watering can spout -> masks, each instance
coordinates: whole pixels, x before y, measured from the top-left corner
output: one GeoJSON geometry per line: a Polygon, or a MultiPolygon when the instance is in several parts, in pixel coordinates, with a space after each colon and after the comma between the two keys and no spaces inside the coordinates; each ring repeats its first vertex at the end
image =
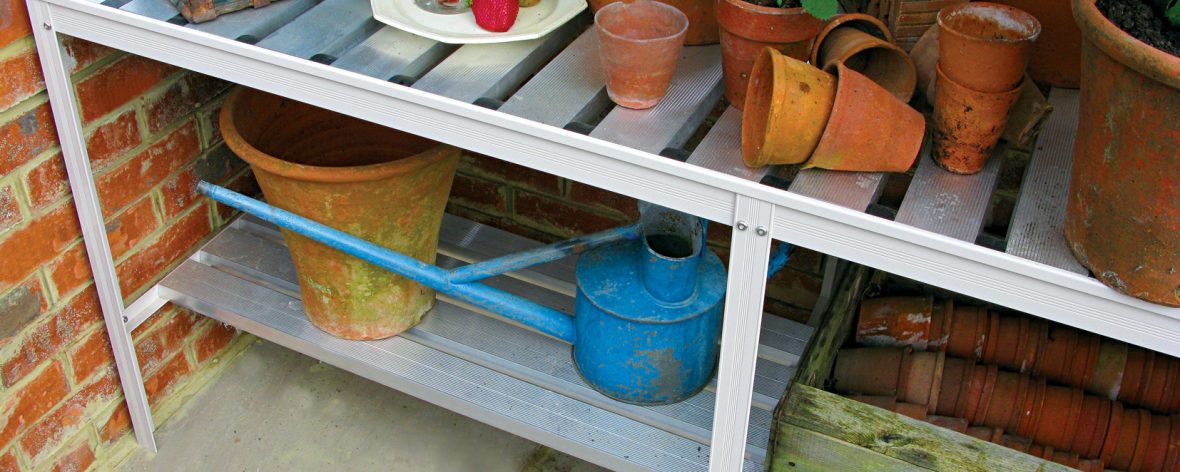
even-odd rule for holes
{"type": "Polygon", "coordinates": [[[700,218],[669,209],[652,205],[644,209],[640,219],[641,244],[639,244],[640,270],[644,286],[652,296],[662,301],[675,304],[689,300],[696,290],[698,272],[697,268],[705,246],[705,236],[704,223],[700,218]]]}

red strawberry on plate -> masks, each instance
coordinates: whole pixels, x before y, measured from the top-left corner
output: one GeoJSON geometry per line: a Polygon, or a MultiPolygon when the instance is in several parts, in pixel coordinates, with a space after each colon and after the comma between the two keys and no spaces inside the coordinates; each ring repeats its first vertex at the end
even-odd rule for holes
{"type": "Polygon", "coordinates": [[[477,25],[486,30],[493,32],[505,32],[515,23],[519,10],[519,0],[471,0],[471,6],[477,25]]]}

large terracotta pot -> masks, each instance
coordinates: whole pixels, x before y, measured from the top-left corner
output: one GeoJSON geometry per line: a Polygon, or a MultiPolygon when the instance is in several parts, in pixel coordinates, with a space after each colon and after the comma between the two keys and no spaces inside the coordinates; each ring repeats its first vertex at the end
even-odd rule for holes
{"type": "Polygon", "coordinates": [[[1102,282],[1123,293],[1167,306],[1180,306],[1180,230],[1180,123],[1180,60],[1135,39],[1106,19],[1091,0],[1073,0],[1074,17],[1084,36],[1082,51],[1082,82],[1072,178],[1064,233],[1076,258],[1102,282]]]}
{"type": "MultiPolygon", "coordinates": [[[[220,114],[221,131],[229,148],[250,164],[268,203],[429,263],[435,260],[439,228],[460,153],[457,148],[273,95],[241,87],[230,94],[220,114]]],[[[376,339],[393,336],[415,325],[433,305],[435,291],[298,234],[282,230],[298,275],[303,306],[311,322],[330,334],[349,339],[376,339]]]]}
{"type": "Polygon", "coordinates": [[[1081,33],[1068,13],[1070,9],[1070,0],[996,0],[997,3],[1006,4],[1032,14],[1041,23],[1042,32],[1033,47],[1031,59],[1028,66],[1028,72],[1035,81],[1055,87],[1070,88],[1078,88],[1080,82],[1081,62],[1081,33]]]}
{"type": "Polygon", "coordinates": [[[782,164],[798,164],[808,159],[816,148],[828,123],[837,89],[835,77],[806,63],[781,54],[771,48],[765,47],[752,67],[742,124],[742,156],[746,165],[752,167],[782,164]]]}
{"type": "Polygon", "coordinates": [[[714,0],[714,8],[720,28],[720,40],[722,52],[722,63],[725,87],[725,96],[732,106],[741,109],[744,105],[749,76],[755,60],[764,47],[771,47],[786,55],[802,61],[807,60],[813,40],[823,26],[823,22],[801,8],[778,8],[758,6],[741,0],[714,0]]]}
{"type": "MultiPolygon", "coordinates": [[[[689,24],[685,39],[685,45],[697,45],[716,44],[719,40],[719,30],[713,6],[713,0],[654,0],[675,7],[683,12],[689,20],[689,24]]],[[[589,0],[589,5],[593,13],[597,13],[602,7],[621,0],[589,0]]]]}

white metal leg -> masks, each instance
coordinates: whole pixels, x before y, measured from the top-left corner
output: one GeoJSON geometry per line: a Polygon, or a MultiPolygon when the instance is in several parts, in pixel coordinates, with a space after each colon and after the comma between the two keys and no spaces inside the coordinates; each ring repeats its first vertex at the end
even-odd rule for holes
{"type": "MultiPolygon", "coordinates": [[[[52,109],[75,203],[107,330],[112,346],[127,405],[138,442],[152,452],[156,451],[153,424],[141,373],[124,313],[124,307],[95,185],[91,174],[85,140],[67,65],[63,59],[64,50],[60,38],[53,29],[49,5],[39,0],[28,0],[28,7],[52,109]]],[[[147,297],[156,297],[153,289],[136,306],[150,306],[160,302],[147,297]]]]}
{"type": "Polygon", "coordinates": [[[769,256],[772,242],[770,231],[775,205],[739,195],[736,200],[731,244],[718,380],[713,433],[711,445],[710,471],[717,472],[741,470],[750,412],[769,256]]]}

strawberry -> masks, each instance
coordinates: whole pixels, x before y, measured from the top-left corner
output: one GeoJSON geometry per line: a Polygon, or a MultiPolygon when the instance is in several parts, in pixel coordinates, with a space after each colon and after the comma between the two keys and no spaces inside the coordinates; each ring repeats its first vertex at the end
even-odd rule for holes
{"type": "Polygon", "coordinates": [[[471,0],[471,6],[477,25],[486,30],[493,32],[505,32],[515,23],[519,10],[519,0],[471,0]]]}

